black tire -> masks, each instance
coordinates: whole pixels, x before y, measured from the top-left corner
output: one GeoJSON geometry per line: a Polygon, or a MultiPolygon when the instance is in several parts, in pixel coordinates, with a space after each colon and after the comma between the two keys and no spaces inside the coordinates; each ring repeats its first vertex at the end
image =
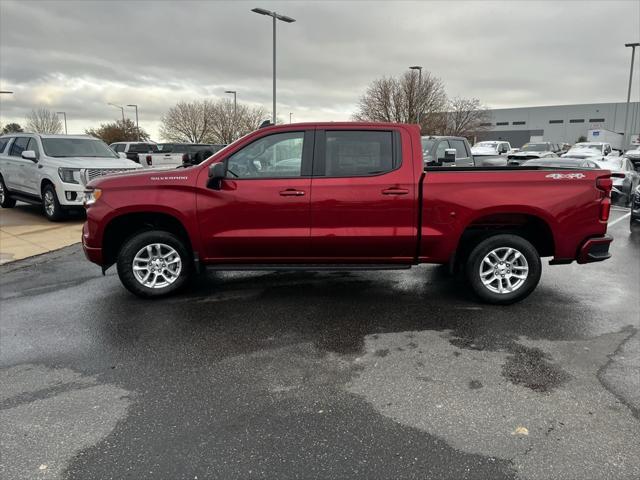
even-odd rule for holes
{"type": "Polygon", "coordinates": [[[65,214],[59,202],[54,186],[50,184],[46,184],[42,190],[42,198],[43,212],[49,221],[57,222],[62,220],[65,218],[65,214]]]}
{"type": "MultiPolygon", "coordinates": [[[[515,303],[525,298],[536,288],[541,276],[541,262],[539,254],[533,245],[525,239],[517,235],[503,234],[490,237],[481,242],[472,250],[465,264],[466,276],[474,292],[484,301],[488,303],[504,305],[515,303]],[[499,249],[512,249],[520,253],[526,262],[528,272],[523,282],[511,292],[505,287],[506,293],[495,292],[490,289],[501,289],[510,284],[512,275],[523,270],[523,259],[516,259],[512,265],[513,257],[508,257],[505,262],[495,262],[498,270],[494,270],[482,261],[493,251],[499,249]],[[491,271],[494,271],[495,283],[487,286],[483,283],[480,272],[481,264],[487,273],[487,280],[491,280],[491,271]],[[496,276],[495,271],[504,273],[496,276]],[[508,276],[505,280],[504,275],[508,276]]],[[[516,285],[520,279],[515,278],[516,285]]]]}
{"type": "MultiPolygon", "coordinates": [[[[174,235],[165,231],[154,230],[139,233],[128,239],[121,248],[117,260],[117,271],[122,284],[132,293],[143,298],[162,297],[175,292],[184,286],[192,275],[193,269],[192,255],[184,242],[174,235]],[[157,287],[151,287],[144,284],[138,278],[134,272],[133,265],[136,255],[148,246],[158,244],[170,247],[180,256],[181,267],[176,278],[170,283],[165,286],[157,287]]],[[[165,279],[162,273],[156,274],[147,270],[148,274],[165,279]]],[[[169,262],[176,257],[169,257],[169,262]]]]}
{"type": "Polygon", "coordinates": [[[16,204],[16,200],[11,197],[2,177],[0,175],[0,207],[5,208],[13,208],[16,204]]]}
{"type": "Polygon", "coordinates": [[[629,226],[631,232],[640,232],[640,218],[636,218],[635,219],[633,215],[630,215],[630,222],[629,226]]]}

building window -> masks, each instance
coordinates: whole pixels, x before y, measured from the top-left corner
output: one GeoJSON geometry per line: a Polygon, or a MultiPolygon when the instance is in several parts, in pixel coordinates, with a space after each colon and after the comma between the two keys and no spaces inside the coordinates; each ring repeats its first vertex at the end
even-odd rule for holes
{"type": "Polygon", "coordinates": [[[550,119],[549,124],[563,124],[564,120],[551,120],[550,119]]]}
{"type": "Polygon", "coordinates": [[[506,126],[510,123],[506,122],[496,122],[496,126],[506,126]]]}
{"type": "Polygon", "coordinates": [[[524,121],[516,121],[512,122],[512,125],[524,125],[527,123],[524,121]]]}
{"type": "Polygon", "coordinates": [[[571,123],[584,123],[584,119],[572,119],[568,121],[571,123]]]}
{"type": "Polygon", "coordinates": [[[492,123],[488,122],[490,123],[481,123],[480,126],[485,127],[493,126],[492,125],[492,123]]]}
{"type": "Polygon", "coordinates": [[[593,118],[588,120],[590,121],[588,122],[595,123],[604,123],[605,121],[605,119],[603,118],[593,118]]]}

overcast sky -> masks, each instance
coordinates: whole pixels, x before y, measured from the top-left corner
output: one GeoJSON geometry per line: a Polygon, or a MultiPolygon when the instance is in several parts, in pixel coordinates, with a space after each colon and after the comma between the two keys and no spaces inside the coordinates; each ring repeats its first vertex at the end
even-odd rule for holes
{"type": "MultiPolygon", "coordinates": [[[[477,97],[489,108],[626,101],[630,52],[623,44],[640,40],[640,0],[618,1],[446,1],[211,1],[20,1],[0,0],[0,90],[14,90],[14,95],[0,95],[0,122],[22,122],[32,107],[44,105],[53,110],[67,112],[70,134],[120,118],[120,111],[107,103],[140,105],[140,124],[157,140],[160,115],[179,100],[225,97],[224,90],[238,90],[238,100],[271,108],[271,19],[249,11],[256,5],[296,18],[295,24],[278,23],[278,116],[287,120],[292,111],[294,121],[327,120],[348,120],[367,84],[377,77],[402,74],[409,65],[419,64],[443,80],[449,96],[477,97]]],[[[632,100],[640,96],[640,62],[637,57],[632,100]]]]}

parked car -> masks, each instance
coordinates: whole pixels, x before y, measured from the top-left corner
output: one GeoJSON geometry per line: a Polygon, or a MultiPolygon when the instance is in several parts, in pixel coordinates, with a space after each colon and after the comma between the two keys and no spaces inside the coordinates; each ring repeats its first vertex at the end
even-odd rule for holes
{"type": "Polygon", "coordinates": [[[583,159],[603,160],[613,152],[611,145],[603,142],[581,142],[575,144],[568,152],[562,155],[562,157],[569,157],[583,159]]]}
{"type": "Polygon", "coordinates": [[[90,181],[100,176],[139,169],[139,165],[130,160],[121,158],[102,141],[91,136],[79,135],[53,135],[14,133],[0,137],[0,205],[4,208],[12,208],[18,200],[36,204],[42,204],[44,213],[49,220],[56,221],[62,219],[66,211],[74,209],[82,209],[84,198],[85,185],[90,181]]]}
{"type": "Polygon", "coordinates": [[[640,183],[640,174],[635,169],[633,164],[628,158],[622,157],[614,158],[610,157],[603,161],[596,161],[600,168],[612,171],[618,175],[613,177],[613,182],[611,194],[614,201],[621,202],[628,207],[631,204],[632,196],[636,188],[640,183]]]}
{"type": "Polygon", "coordinates": [[[422,136],[421,141],[424,162],[425,166],[475,166],[474,159],[471,153],[471,148],[466,138],[462,137],[444,136],[422,136]]]}
{"type": "Polygon", "coordinates": [[[129,159],[145,167],[149,167],[153,166],[152,154],[158,153],[158,145],[152,142],[117,142],[111,144],[110,147],[117,153],[125,156],[129,159]]]}
{"type": "Polygon", "coordinates": [[[636,171],[640,171],[640,146],[638,146],[634,149],[630,149],[625,152],[623,156],[629,159],[633,164],[636,171]]]}
{"type": "Polygon", "coordinates": [[[509,165],[518,165],[527,160],[542,158],[553,158],[557,157],[551,142],[537,142],[535,143],[528,143],[522,146],[518,152],[511,153],[508,155],[509,165]]]}
{"type": "Polygon", "coordinates": [[[631,231],[633,231],[640,228],[640,185],[635,190],[632,199],[630,221],[630,227],[631,231]]]}
{"type": "Polygon", "coordinates": [[[545,158],[529,160],[522,163],[522,166],[527,167],[565,168],[568,169],[574,168],[579,169],[597,169],[601,168],[595,161],[569,158],[559,158],[545,158]]]}
{"type": "Polygon", "coordinates": [[[501,141],[483,141],[475,144],[471,149],[474,160],[474,164],[477,166],[507,166],[507,155],[512,152],[511,146],[509,142],[501,141]]]}
{"type": "Polygon", "coordinates": [[[152,159],[152,165],[155,167],[175,167],[181,165],[191,165],[199,163],[206,159],[226,145],[212,144],[180,143],[163,143],[158,145],[159,152],[151,155],[152,159]]]}
{"type": "Polygon", "coordinates": [[[142,172],[96,180],[88,185],[87,218],[81,238],[87,258],[105,270],[115,263],[123,285],[141,297],[159,297],[185,286],[192,272],[206,265],[223,270],[289,269],[315,270],[401,269],[422,263],[446,264],[464,269],[472,290],[484,301],[505,305],[523,299],[535,289],[541,274],[541,257],[552,257],[552,264],[599,262],[608,258],[611,239],[606,233],[610,207],[611,172],[596,170],[563,170],[534,167],[496,171],[473,167],[444,168],[424,166],[419,129],[414,125],[383,123],[326,123],[272,126],[252,132],[201,164],[184,170],[142,172]]]}

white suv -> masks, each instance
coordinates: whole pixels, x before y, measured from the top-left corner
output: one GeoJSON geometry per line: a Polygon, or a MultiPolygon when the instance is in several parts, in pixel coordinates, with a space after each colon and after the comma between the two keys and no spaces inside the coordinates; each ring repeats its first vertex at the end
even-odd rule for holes
{"type": "Polygon", "coordinates": [[[19,200],[31,203],[42,204],[44,213],[49,220],[56,221],[62,219],[66,210],[83,208],[85,184],[98,176],[140,169],[140,165],[130,160],[122,158],[100,140],[87,135],[53,135],[16,133],[0,136],[0,207],[11,208],[19,200]]]}

